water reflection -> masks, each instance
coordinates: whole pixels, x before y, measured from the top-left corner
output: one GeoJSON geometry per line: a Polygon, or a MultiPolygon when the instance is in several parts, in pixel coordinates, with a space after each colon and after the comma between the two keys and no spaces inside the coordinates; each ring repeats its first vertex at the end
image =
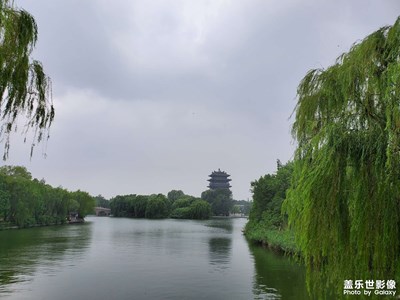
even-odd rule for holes
{"type": "Polygon", "coordinates": [[[208,241],[209,251],[209,264],[213,266],[213,270],[219,271],[223,271],[229,268],[229,264],[231,263],[232,235],[233,229],[233,223],[232,219],[226,218],[214,218],[207,221],[206,227],[210,228],[208,241]]]}
{"type": "MultiPolygon", "coordinates": [[[[11,292],[10,284],[32,281],[38,268],[40,268],[42,273],[49,275],[54,275],[58,269],[64,267],[60,262],[66,256],[80,257],[87,247],[90,242],[91,236],[91,227],[89,223],[84,225],[68,226],[58,226],[52,227],[2,231],[0,233],[0,295],[11,292]]],[[[77,264],[80,260],[74,260],[77,264]]]]}
{"type": "Polygon", "coordinates": [[[215,237],[209,239],[209,253],[210,257],[209,260],[211,265],[226,265],[230,263],[231,248],[232,244],[231,238],[221,237],[215,237]]]}
{"type": "Polygon", "coordinates": [[[305,279],[305,271],[303,267],[298,265],[294,262],[280,254],[276,254],[257,245],[249,242],[249,249],[254,258],[255,272],[253,286],[254,284],[253,291],[255,299],[294,299],[299,300],[306,299],[310,299],[306,290],[305,279]]]}
{"type": "Polygon", "coordinates": [[[202,221],[164,220],[143,220],[112,218],[94,218],[87,218],[91,223],[85,225],[52,227],[0,232],[0,298],[16,300],[38,299],[47,300],[69,300],[73,298],[90,300],[127,299],[211,299],[306,299],[305,294],[304,272],[301,268],[289,262],[286,257],[276,256],[258,246],[248,245],[241,232],[246,220],[240,219],[233,220],[225,218],[202,221]]]}
{"type": "Polygon", "coordinates": [[[232,233],[233,231],[233,219],[229,218],[221,217],[219,218],[214,218],[207,221],[206,226],[209,227],[219,229],[221,229],[225,231],[225,233],[232,233]]]}

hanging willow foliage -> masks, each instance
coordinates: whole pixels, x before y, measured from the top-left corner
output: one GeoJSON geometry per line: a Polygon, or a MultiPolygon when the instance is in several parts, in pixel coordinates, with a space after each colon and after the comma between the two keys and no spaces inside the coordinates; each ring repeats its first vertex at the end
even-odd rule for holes
{"type": "Polygon", "coordinates": [[[362,41],[353,45],[349,52],[341,55],[333,66],[323,69],[310,70],[298,86],[298,99],[292,133],[298,144],[295,156],[294,178],[283,207],[288,214],[290,224],[295,231],[299,247],[307,268],[307,283],[311,292],[318,292],[330,285],[339,293],[343,291],[344,279],[396,279],[399,284],[400,264],[400,17],[393,26],[382,28],[368,36],[362,41]]]}
{"type": "Polygon", "coordinates": [[[33,131],[33,139],[31,149],[31,155],[36,142],[39,143],[45,138],[47,140],[49,136],[49,130],[55,114],[52,102],[51,87],[51,83],[50,78],[45,75],[41,63],[35,60],[31,61],[30,56],[37,40],[38,34],[37,24],[34,19],[28,12],[15,8],[13,1],[7,0],[0,0],[0,115],[1,125],[0,136],[5,146],[3,160],[8,157],[10,142],[10,135],[13,131],[17,131],[18,116],[23,116],[25,120],[23,132],[27,137],[28,132],[33,131]]]}

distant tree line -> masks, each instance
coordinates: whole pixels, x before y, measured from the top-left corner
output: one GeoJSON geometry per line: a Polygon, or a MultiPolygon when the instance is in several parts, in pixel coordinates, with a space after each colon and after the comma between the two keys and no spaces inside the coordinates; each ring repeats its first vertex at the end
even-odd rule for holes
{"type": "Polygon", "coordinates": [[[228,189],[205,190],[199,198],[186,194],[180,190],[171,190],[166,196],[162,194],[142,195],[131,194],[129,195],[119,195],[107,200],[101,195],[95,197],[97,206],[111,209],[111,214],[116,217],[151,218],[163,218],[192,219],[207,219],[211,216],[228,216],[232,213],[235,214],[248,215],[250,211],[251,202],[243,200],[232,200],[232,192],[228,189]]]}
{"type": "Polygon", "coordinates": [[[61,224],[66,223],[69,212],[77,212],[80,217],[85,217],[87,214],[92,213],[95,203],[94,198],[90,196],[87,192],[79,191],[71,192],[59,187],[55,188],[45,183],[44,180],[33,179],[31,174],[25,167],[19,166],[4,166],[0,168],[0,227],[14,226],[25,227],[40,225],[61,224]]]}
{"type": "Polygon", "coordinates": [[[166,197],[164,194],[142,195],[133,194],[129,195],[119,195],[111,199],[109,203],[110,204],[111,212],[115,217],[125,217],[142,218],[159,219],[168,217],[182,219],[208,219],[211,215],[211,206],[205,201],[185,194],[179,190],[171,190],[166,197]]]}
{"type": "Polygon", "coordinates": [[[101,195],[99,195],[94,197],[95,201],[95,206],[97,207],[110,208],[110,201],[106,199],[101,195]]]}

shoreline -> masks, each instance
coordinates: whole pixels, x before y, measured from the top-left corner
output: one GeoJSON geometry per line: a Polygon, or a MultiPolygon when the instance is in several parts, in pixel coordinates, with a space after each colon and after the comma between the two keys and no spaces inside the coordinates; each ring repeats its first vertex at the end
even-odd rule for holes
{"type": "Polygon", "coordinates": [[[16,225],[2,226],[2,224],[0,224],[0,231],[11,230],[25,229],[43,227],[53,226],[70,225],[83,224],[87,222],[83,219],[78,219],[80,220],[72,221],[67,221],[64,223],[60,223],[40,224],[35,224],[27,226],[18,226],[16,225]]]}
{"type": "Polygon", "coordinates": [[[248,223],[248,225],[243,229],[243,233],[247,239],[251,242],[258,244],[262,247],[281,254],[294,256],[298,256],[300,252],[295,243],[294,235],[291,231],[287,230],[269,229],[262,228],[259,224],[253,225],[248,223]]]}

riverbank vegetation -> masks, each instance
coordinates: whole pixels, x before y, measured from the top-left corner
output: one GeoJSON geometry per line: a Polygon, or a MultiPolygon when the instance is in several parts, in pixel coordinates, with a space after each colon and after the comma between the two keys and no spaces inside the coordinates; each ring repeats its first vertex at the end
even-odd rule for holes
{"type": "Polygon", "coordinates": [[[289,162],[284,165],[278,160],[277,163],[277,172],[274,174],[267,174],[252,182],[251,184],[253,196],[253,203],[245,230],[246,237],[254,241],[259,242],[273,249],[284,252],[293,253],[297,251],[293,232],[288,229],[287,222],[287,216],[281,213],[282,204],[286,197],[286,192],[290,185],[293,169],[293,163],[289,162]]]}
{"type": "Polygon", "coordinates": [[[307,281],[311,291],[320,291],[330,285],[341,293],[344,279],[394,279],[400,281],[400,93],[400,17],[393,26],[381,28],[353,46],[348,53],[341,55],[332,67],[309,71],[298,87],[298,98],[293,133],[298,145],[294,158],[292,185],[283,206],[289,217],[289,223],[294,232],[307,269],[307,281]]]}
{"type": "Polygon", "coordinates": [[[361,278],[400,281],[400,100],[400,17],[393,26],[380,29],[353,46],[349,52],[340,56],[334,65],[325,70],[319,69],[309,71],[299,85],[295,119],[292,133],[298,144],[294,161],[283,166],[279,164],[276,174],[264,176],[251,183],[254,203],[246,229],[246,235],[253,240],[266,241],[270,246],[299,254],[307,269],[307,283],[310,293],[318,299],[326,298],[325,291],[329,289],[341,295],[344,280],[361,278]]]}
{"type": "Polygon", "coordinates": [[[24,167],[18,166],[4,166],[0,168],[0,228],[18,227],[22,228],[27,227],[44,225],[65,224],[70,213],[77,213],[82,218],[93,211],[94,205],[94,198],[87,193],[82,191],[71,192],[59,187],[55,188],[49,185],[43,180],[38,180],[32,177],[31,173],[24,167]]]}

